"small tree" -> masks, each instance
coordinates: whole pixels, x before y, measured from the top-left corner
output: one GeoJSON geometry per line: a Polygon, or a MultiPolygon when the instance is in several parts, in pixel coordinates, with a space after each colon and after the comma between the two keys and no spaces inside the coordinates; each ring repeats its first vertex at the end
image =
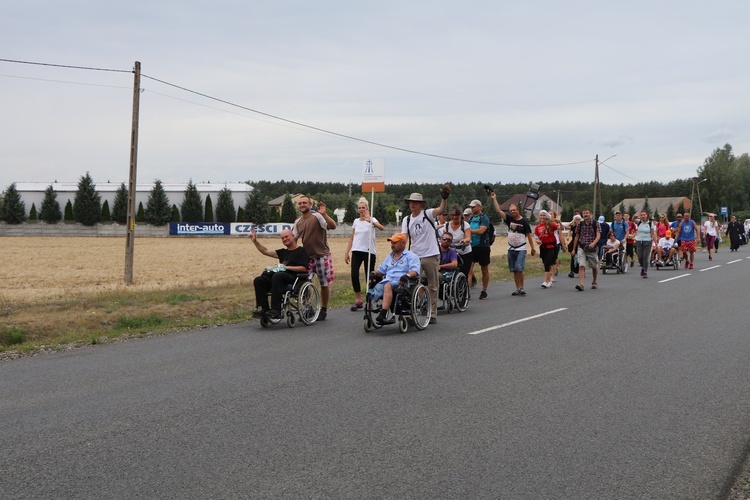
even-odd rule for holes
{"type": "Polygon", "coordinates": [[[650,217],[651,212],[651,208],[648,201],[648,197],[646,197],[644,203],[642,210],[642,211],[646,212],[650,217]]]}
{"type": "Polygon", "coordinates": [[[71,200],[68,200],[65,207],[64,212],[64,221],[67,222],[74,222],[73,209],[73,204],[72,206],[71,200]]]}
{"type": "MultiPolygon", "coordinates": [[[[266,203],[263,198],[261,191],[257,189],[254,189],[246,195],[244,214],[244,220],[256,224],[263,224],[272,220],[266,203]]],[[[274,212],[278,213],[275,209],[274,212]]]]}
{"type": "Polygon", "coordinates": [[[374,210],[373,215],[381,224],[386,225],[390,222],[389,220],[388,211],[385,204],[383,196],[379,196],[375,202],[374,210]]]}
{"type": "Polygon", "coordinates": [[[632,204],[630,205],[629,205],[627,213],[630,215],[631,222],[633,220],[635,216],[636,210],[635,206],[632,204]]]}
{"type": "Polygon", "coordinates": [[[205,207],[204,222],[214,222],[214,217],[212,201],[210,195],[211,194],[207,194],[205,202],[205,207]]]}
{"type": "Polygon", "coordinates": [[[101,217],[102,222],[110,222],[111,220],[111,215],[108,200],[103,201],[102,210],[102,219],[101,217]]]}
{"type": "Polygon", "coordinates": [[[129,193],[125,183],[122,183],[116,192],[111,213],[111,219],[119,224],[125,224],[127,221],[127,206],[129,193]]]}
{"type": "Polygon", "coordinates": [[[623,202],[622,201],[618,209],[622,214],[625,214],[626,212],[625,206],[623,202]]]}
{"type": "Polygon", "coordinates": [[[197,190],[191,179],[184,193],[184,199],[181,205],[181,210],[183,222],[201,222],[203,217],[203,206],[200,195],[197,190]]]}
{"type": "Polygon", "coordinates": [[[2,206],[2,212],[4,220],[9,224],[22,224],[26,219],[25,205],[21,198],[20,194],[17,190],[14,182],[5,190],[2,206]]]}
{"type": "Polygon", "coordinates": [[[668,221],[674,221],[676,215],[674,211],[673,205],[670,204],[667,209],[666,216],[668,221]]]}
{"type": "Polygon", "coordinates": [[[175,203],[172,205],[171,214],[171,222],[178,223],[180,222],[180,213],[178,208],[175,203]]]}
{"type": "Polygon", "coordinates": [[[73,209],[74,219],[86,226],[92,226],[100,222],[102,213],[101,200],[101,196],[97,193],[95,183],[88,172],[80,178],[78,185],[78,189],[74,198],[73,209]]]}
{"type": "Polygon", "coordinates": [[[685,203],[681,202],[678,207],[678,213],[683,214],[685,213],[685,209],[684,204],[685,203]]]}
{"type": "Polygon", "coordinates": [[[281,216],[280,221],[290,223],[294,222],[297,217],[297,212],[294,206],[291,196],[287,194],[282,205],[281,216]]]}
{"type": "Polygon", "coordinates": [[[353,199],[353,197],[349,197],[346,202],[344,209],[345,209],[345,214],[343,219],[343,223],[351,225],[359,217],[357,209],[357,205],[353,199]]]}
{"type": "Polygon", "coordinates": [[[235,222],[235,209],[231,190],[225,187],[219,192],[216,209],[216,216],[217,222],[226,222],[228,223],[235,222]]]}
{"type": "Polygon", "coordinates": [[[34,222],[38,221],[38,217],[37,210],[34,203],[32,203],[32,206],[30,210],[29,216],[29,220],[34,222]]]}
{"type": "Polygon", "coordinates": [[[237,222],[246,222],[245,213],[244,208],[240,206],[237,211],[237,215],[236,218],[237,222]]]}
{"type": "Polygon", "coordinates": [[[172,216],[172,212],[170,207],[168,198],[160,180],[156,179],[153,187],[149,195],[144,213],[144,221],[155,226],[163,226],[170,222],[172,216]]]}
{"type": "Polygon", "coordinates": [[[142,202],[139,202],[139,204],[136,216],[136,222],[140,223],[145,221],[145,217],[144,208],[142,202]]]}

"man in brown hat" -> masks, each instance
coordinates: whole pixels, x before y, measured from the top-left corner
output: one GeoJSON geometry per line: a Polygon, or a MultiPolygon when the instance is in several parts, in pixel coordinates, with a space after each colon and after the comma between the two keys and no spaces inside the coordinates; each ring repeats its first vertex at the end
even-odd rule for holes
{"type": "Polygon", "coordinates": [[[440,252],[436,227],[436,217],[445,211],[447,204],[447,199],[450,193],[450,187],[447,183],[441,190],[441,202],[439,206],[433,209],[424,210],[426,203],[421,193],[413,193],[405,200],[408,204],[411,212],[402,222],[402,233],[406,234],[409,241],[409,249],[420,258],[421,269],[427,279],[432,304],[430,324],[436,323],[439,279],[439,260],[440,252]]]}

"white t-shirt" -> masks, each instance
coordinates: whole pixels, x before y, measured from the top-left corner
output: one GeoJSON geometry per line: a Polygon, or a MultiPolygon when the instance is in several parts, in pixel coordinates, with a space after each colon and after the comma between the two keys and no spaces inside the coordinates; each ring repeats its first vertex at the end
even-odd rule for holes
{"type": "Polygon", "coordinates": [[[435,256],[439,255],[440,252],[435,231],[436,224],[432,208],[425,211],[421,211],[415,218],[410,214],[402,220],[402,233],[407,235],[410,240],[410,250],[420,258],[435,256]]]}
{"type": "MultiPolygon", "coordinates": [[[[376,255],[376,245],[375,241],[376,237],[376,228],[369,222],[364,221],[358,218],[352,224],[354,235],[352,245],[352,251],[368,252],[376,255]],[[369,248],[368,245],[368,235],[369,237],[369,248]]],[[[373,224],[378,223],[378,220],[374,217],[370,217],[373,224]]]]}
{"type": "Polygon", "coordinates": [[[711,223],[711,221],[707,221],[703,224],[706,229],[706,234],[710,236],[717,236],[717,230],[718,224],[715,222],[711,223]]]}
{"type": "Polygon", "coordinates": [[[670,250],[674,244],[674,238],[669,238],[663,237],[658,241],[658,246],[665,250],[670,250]]]}

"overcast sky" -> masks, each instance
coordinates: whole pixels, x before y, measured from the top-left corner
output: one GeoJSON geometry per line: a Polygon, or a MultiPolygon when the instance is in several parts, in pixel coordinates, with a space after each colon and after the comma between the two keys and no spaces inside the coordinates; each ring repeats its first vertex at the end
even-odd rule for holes
{"type": "Polygon", "coordinates": [[[2,140],[1,189],[16,181],[76,181],[88,170],[96,183],[128,181],[135,60],[142,64],[138,182],[179,182],[269,180],[362,181],[362,163],[369,158],[385,158],[386,182],[514,182],[594,179],[594,158],[609,159],[599,172],[605,183],[630,183],[692,177],[714,149],[730,142],[736,154],[750,152],[750,38],[747,34],[749,0],[589,2],[575,1],[296,1],[105,1],[27,0],[4,5],[0,23],[0,58],[124,71],[96,71],[0,62],[0,136],[2,140]],[[288,123],[251,110],[389,147],[380,147],[288,123]],[[227,102],[220,102],[160,82],[155,79],[227,102]]]}

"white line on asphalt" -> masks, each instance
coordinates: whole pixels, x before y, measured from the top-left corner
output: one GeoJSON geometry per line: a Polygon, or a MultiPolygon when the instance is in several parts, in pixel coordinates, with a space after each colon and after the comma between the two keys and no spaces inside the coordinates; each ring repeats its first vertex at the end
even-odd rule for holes
{"type": "Polygon", "coordinates": [[[685,274],[662,280],[658,281],[658,283],[662,283],[678,279],[688,276],[690,276],[690,273],[686,273],[688,274],[685,274]]]}
{"type": "Polygon", "coordinates": [[[519,319],[514,321],[472,332],[467,333],[470,335],[475,335],[488,332],[494,330],[502,328],[545,316],[567,310],[567,308],[560,308],[529,317],[519,319]]]}
{"type": "Polygon", "coordinates": [[[741,262],[742,259],[738,259],[731,261],[727,262],[727,264],[733,264],[731,263],[741,262]]]}
{"type": "Polygon", "coordinates": [[[721,265],[718,265],[703,269],[701,269],[698,271],[701,272],[714,269],[721,267],[721,265]]]}

